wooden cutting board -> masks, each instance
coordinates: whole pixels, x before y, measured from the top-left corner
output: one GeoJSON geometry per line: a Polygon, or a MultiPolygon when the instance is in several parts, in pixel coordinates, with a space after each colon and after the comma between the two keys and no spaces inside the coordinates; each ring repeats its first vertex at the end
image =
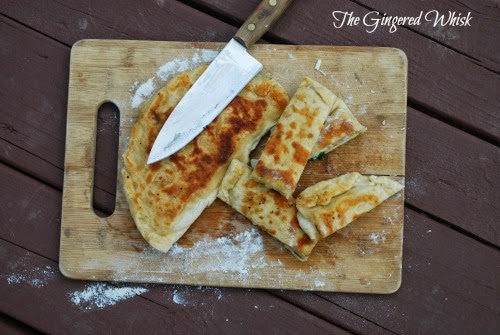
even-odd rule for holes
{"type": "MultiPolygon", "coordinates": [[[[143,239],[134,224],[119,179],[117,187],[116,209],[110,217],[102,218],[94,214],[92,202],[97,110],[103,102],[112,101],[120,109],[119,172],[122,168],[122,156],[126,149],[130,130],[137,118],[137,106],[176,73],[210,61],[224,44],[142,41],[84,40],[72,46],[68,106],[64,188],[63,193],[60,256],[60,269],[65,276],[77,279],[267,288],[376,293],[392,293],[400,287],[401,278],[404,208],[404,193],[400,192],[344,229],[318,243],[309,260],[304,263],[298,261],[274,239],[259,230],[218,199],[205,210],[188,231],[167,254],[154,251],[143,239]]],[[[263,73],[270,75],[283,85],[291,97],[305,75],[320,82],[342,98],[368,131],[327,155],[326,159],[309,163],[299,183],[298,192],[312,184],[351,171],[369,174],[394,176],[404,185],[407,78],[407,59],[402,51],[389,48],[313,46],[257,45],[249,51],[264,64],[263,73]],[[319,71],[314,69],[321,60],[319,71]]]]}

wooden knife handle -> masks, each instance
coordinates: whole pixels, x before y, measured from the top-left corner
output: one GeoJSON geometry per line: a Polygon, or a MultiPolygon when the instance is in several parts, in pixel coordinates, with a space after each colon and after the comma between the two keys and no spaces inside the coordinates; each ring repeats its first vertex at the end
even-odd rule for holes
{"type": "Polygon", "coordinates": [[[254,11],[237,32],[234,38],[248,49],[252,45],[264,35],[275,21],[282,15],[293,0],[263,0],[254,11]]]}

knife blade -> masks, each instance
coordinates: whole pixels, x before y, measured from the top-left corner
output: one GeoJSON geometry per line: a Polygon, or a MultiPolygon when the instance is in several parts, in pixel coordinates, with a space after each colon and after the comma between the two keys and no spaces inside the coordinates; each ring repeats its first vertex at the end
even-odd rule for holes
{"type": "Polygon", "coordinates": [[[173,154],[185,146],[208,126],[262,68],[262,64],[248,53],[248,48],[258,40],[283,13],[288,6],[293,0],[263,0],[229,42],[212,62],[179,102],[165,122],[156,138],[149,155],[147,164],[151,164],[166,158],[173,154]]]}

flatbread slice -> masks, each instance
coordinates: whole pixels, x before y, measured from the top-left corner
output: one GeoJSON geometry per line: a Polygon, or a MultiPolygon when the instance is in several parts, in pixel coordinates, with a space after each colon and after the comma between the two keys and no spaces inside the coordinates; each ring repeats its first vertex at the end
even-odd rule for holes
{"type": "Polygon", "coordinates": [[[165,252],[182,236],[203,210],[215,200],[220,183],[230,162],[235,158],[247,162],[250,151],[255,147],[260,139],[277,121],[288,102],[288,96],[285,90],[274,80],[260,76],[255,77],[207,128],[184,148],[168,158],[150,165],[146,164],[147,158],[156,137],[165,121],[181,98],[203,72],[206,66],[177,75],[148,102],[144,105],[136,123],[131,131],[129,145],[124,157],[124,168],[122,172],[122,182],[131,213],[136,225],[144,238],[156,249],[165,252]]]}
{"type": "Polygon", "coordinates": [[[306,261],[312,251],[318,240],[312,240],[301,228],[297,220],[297,211],[293,199],[288,200],[276,191],[269,189],[262,184],[255,181],[250,178],[251,170],[247,165],[237,160],[233,160],[224,177],[217,196],[223,201],[242,214],[254,224],[259,227],[284,244],[292,253],[295,257],[301,261],[306,261]]]}
{"type": "Polygon", "coordinates": [[[335,103],[331,112],[325,122],[315,145],[310,156],[310,160],[316,159],[344,144],[367,130],[367,128],[359,123],[359,122],[349,109],[342,99],[336,96],[335,103]]]}
{"type": "Polygon", "coordinates": [[[371,210],[387,199],[401,190],[404,186],[386,176],[364,176],[355,172],[343,175],[338,177],[320,182],[305,189],[297,198],[296,203],[298,211],[298,220],[300,225],[308,234],[313,239],[324,238],[337,231],[371,210]]]}
{"type": "Polygon", "coordinates": [[[291,197],[310,156],[325,121],[332,109],[336,99],[335,95],[322,85],[307,77],[302,82],[283,113],[264,148],[263,152],[254,169],[251,176],[254,180],[260,182],[282,194],[287,198],[291,197]]]}

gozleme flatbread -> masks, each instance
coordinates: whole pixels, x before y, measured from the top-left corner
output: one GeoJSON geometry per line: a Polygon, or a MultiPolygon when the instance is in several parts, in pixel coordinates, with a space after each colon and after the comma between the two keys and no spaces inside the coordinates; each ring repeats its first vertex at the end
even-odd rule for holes
{"type": "Polygon", "coordinates": [[[125,167],[122,171],[124,189],[134,221],[144,238],[156,249],[166,252],[185,232],[206,207],[215,200],[218,188],[228,166],[234,158],[247,162],[250,151],[256,146],[259,140],[277,121],[288,102],[286,91],[274,80],[260,76],[255,77],[207,128],[184,148],[168,158],[150,165],[146,164],[147,158],[156,137],[165,121],[178,102],[206,68],[203,67],[179,74],[157,93],[149,102],[144,105],[136,123],[131,131],[129,146],[124,156],[125,167]]]}
{"type": "Polygon", "coordinates": [[[218,197],[236,210],[242,214],[254,224],[267,232],[281,242],[290,250],[295,257],[302,261],[306,261],[312,251],[318,240],[312,240],[301,228],[297,220],[297,211],[293,199],[288,200],[276,191],[269,189],[262,184],[255,181],[250,178],[251,170],[247,165],[237,160],[233,160],[225,175],[218,193],[218,197]]]}
{"type": "Polygon", "coordinates": [[[315,145],[312,151],[310,159],[315,159],[331,151],[359,135],[368,129],[362,125],[361,125],[346,105],[343,100],[338,97],[336,97],[335,103],[331,112],[325,122],[315,145]]]}
{"type": "Polygon", "coordinates": [[[264,148],[263,152],[252,173],[251,178],[279,192],[287,198],[291,197],[310,156],[325,121],[332,109],[336,96],[322,85],[306,77],[302,82],[283,113],[264,148]]]}
{"type": "Polygon", "coordinates": [[[386,176],[364,176],[358,173],[350,173],[331,179],[320,182],[305,189],[298,197],[296,201],[297,208],[299,212],[298,217],[299,224],[308,234],[311,238],[315,239],[327,237],[369,211],[402,189],[403,185],[386,176]]]}

